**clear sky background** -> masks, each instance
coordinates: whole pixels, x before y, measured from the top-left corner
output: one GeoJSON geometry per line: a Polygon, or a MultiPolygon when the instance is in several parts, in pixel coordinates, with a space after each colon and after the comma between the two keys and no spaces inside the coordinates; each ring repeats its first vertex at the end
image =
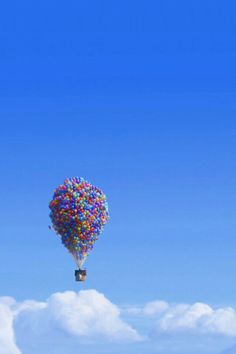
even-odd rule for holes
{"type": "MultiPolygon", "coordinates": [[[[1,75],[0,79],[1,223],[0,273],[1,283],[1,295],[11,296],[20,301],[27,299],[43,301],[55,292],[68,290],[79,291],[82,285],[74,282],[74,262],[54,233],[49,230],[48,204],[52,196],[54,188],[68,176],[82,176],[104,190],[108,198],[111,218],[87,262],[88,278],[85,289],[95,289],[117,305],[129,304],[142,306],[146,303],[158,299],[173,303],[188,303],[203,302],[213,306],[235,306],[236,230],[235,207],[236,147],[235,92],[236,86],[235,1],[193,1],[145,1],[144,2],[78,1],[60,3],[53,1],[3,3],[1,12],[0,53],[1,75]]],[[[152,352],[156,346],[143,343],[133,349],[121,349],[120,354],[152,352]]]]}

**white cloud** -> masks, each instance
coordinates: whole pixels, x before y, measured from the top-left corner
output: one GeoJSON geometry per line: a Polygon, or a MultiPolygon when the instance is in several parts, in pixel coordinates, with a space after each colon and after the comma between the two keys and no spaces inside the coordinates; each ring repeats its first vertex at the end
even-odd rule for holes
{"type": "Polygon", "coordinates": [[[229,307],[227,308],[223,308],[213,311],[212,315],[206,318],[204,322],[205,327],[209,329],[212,333],[218,333],[224,335],[232,336],[236,336],[236,312],[233,308],[229,307]]]}
{"type": "Polygon", "coordinates": [[[97,337],[110,341],[140,341],[141,337],[136,330],[122,320],[120,316],[120,311],[118,307],[112,303],[102,294],[93,289],[76,293],[72,291],[68,291],[61,293],[56,293],[50,296],[46,302],[42,303],[31,301],[24,302],[15,308],[16,320],[16,329],[21,333],[27,332],[39,336],[46,335],[49,330],[54,332],[58,330],[63,332],[70,336],[80,338],[86,337],[92,339],[97,337]]]}
{"type": "Polygon", "coordinates": [[[2,297],[1,299],[0,297],[0,354],[20,354],[20,351],[15,343],[15,338],[13,328],[13,314],[10,308],[10,307],[14,302],[14,300],[10,298],[6,297],[2,297]]]}
{"type": "Polygon", "coordinates": [[[123,312],[129,316],[142,318],[145,319],[145,325],[149,324],[150,330],[153,336],[153,330],[159,335],[160,334],[190,334],[188,333],[199,335],[219,335],[231,337],[236,337],[236,310],[232,307],[223,307],[214,309],[206,303],[184,304],[170,304],[164,301],[156,300],[148,303],[141,307],[139,306],[127,306],[123,308],[123,312]],[[153,329],[153,321],[155,325],[153,329]]]}
{"type": "Polygon", "coordinates": [[[203,303],[196,303],[191,305],[187,304],[181,304],[173,305],[163,302],[156,301],[146,304],[142,309],[142,313],[147,316],[155,316],[156,320],[156,331],[162,333],[183,333],[220,335],[227,336],[236,337],[236,313],[235,308],[229,307],[214,309],[208,305],[203,303]]]}

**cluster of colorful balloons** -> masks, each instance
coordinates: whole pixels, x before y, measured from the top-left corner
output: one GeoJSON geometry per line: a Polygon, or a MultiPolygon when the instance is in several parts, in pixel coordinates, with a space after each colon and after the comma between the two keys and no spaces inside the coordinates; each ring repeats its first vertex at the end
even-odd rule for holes
{"type": "Polygon", "coordinates": [[[50,216],[54,230],[61,236],[62,242],[72,255],[77,263],[78,267],[82,266],[88,254],[93,248],[94,243],[97,239],[103,228],[109,219],[108,206],[105,194],[99,189],[80,177],[75,177],[71,178],[67,178],[64,182],[64,184],[59,185],[54,192],[53,198],[48,206],[51,208],[50,216]]]}

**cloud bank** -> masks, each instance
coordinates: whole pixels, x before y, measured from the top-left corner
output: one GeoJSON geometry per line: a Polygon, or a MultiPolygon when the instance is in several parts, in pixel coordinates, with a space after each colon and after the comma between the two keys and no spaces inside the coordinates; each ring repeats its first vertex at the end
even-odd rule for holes
{"type": "Polygon", "coordinates": [[[45,354],[54,352],[61,353],[60,345],[65,345],[66,341],[71,343],[75,341],[76,345],[83,343],[105,343],[109,345],[123,343],[134,343],[143,342],[151,343],[153,339],[158,338],[162,335],[175,335],[220,336],[236,340],[236,310],[232,307],[214,308],[205,303],[185,304],[170,304],[164,301],[157,301],[149,302],[143,306],[133,306],[119,307],[111,302],[102,294],[94,290],[87,290],[76,293],[72,291],[54,293],[45,301],[41,302],[31,300],[27,300],[20,303],[9,297],[0,297],[0,354],[44,353],[45,354]],[[144,323],[145,331],[139,324],[144,323]]]}

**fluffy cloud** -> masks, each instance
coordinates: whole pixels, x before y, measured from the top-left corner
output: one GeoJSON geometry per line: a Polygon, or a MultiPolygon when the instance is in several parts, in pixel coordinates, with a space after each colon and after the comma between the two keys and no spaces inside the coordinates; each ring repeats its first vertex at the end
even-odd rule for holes
{"type": "Polygon", "coordinates": [[[39,335],[45,334],[50,329],[57,329],[73,337],[102,338],[111,341],[138,341],[142,339],[135,330],[121,319],[119,308],[108,300],[104,295],[94,290],[88,290],[77,293],[72,291],[68,291],[61,293],[55,293],[44,303],[30,302],[28,301],[21,304],[14,310],[17,315],[16,324],[16,328],[23,333],[24,331],[36,333],[39,335]]]}
{"type": "Polygon", "coordinates": [[[221,335],[225,336],[236,337],[236,313],[235,308],[229,307],[214,309],[208,305],[203,303],[196,303],[191,305],[187,304],[182,304],[172,305],[162,301],[155,301],[146,304],[143,308],[139,308],[139,312],[136,308],[136,313],[148,316],[153,316],[156,320],[156,324],[155,329],[157,333],[185,333],[200,334],[221,335]]]}
{"type": "Polygon", "coordinates": [[[0,298],[0,354],[20,354],[20,350],[18,348],[15,343],[15,339],[13,327],[13,314],[10,308],[10,307],[14,302],[14,300],[10,298],[5,297],[1,297],[3,298],[0,298]]]}
{"type": "Polygon", "coordinates": [[[91,341],[95,340],[115,342],[134,342],[142,340],[142,337],[128,324],[122,320],[119,308],[108,300],[104,295],[94,290],[76,292],[68,291],[51,295],[45,302],[41,302],[29,300],[18,303],[12,298],[4,297],[0,298],[0,354],[20,354],[21,352],[15,342],[15,335],[18,342],[24,346],[32,346],[31,352],[42,343],[46,341],[48,346],[53,341],[59,342],[61,338],[73,338],[78,341],[85,338],[91,341]]]}

